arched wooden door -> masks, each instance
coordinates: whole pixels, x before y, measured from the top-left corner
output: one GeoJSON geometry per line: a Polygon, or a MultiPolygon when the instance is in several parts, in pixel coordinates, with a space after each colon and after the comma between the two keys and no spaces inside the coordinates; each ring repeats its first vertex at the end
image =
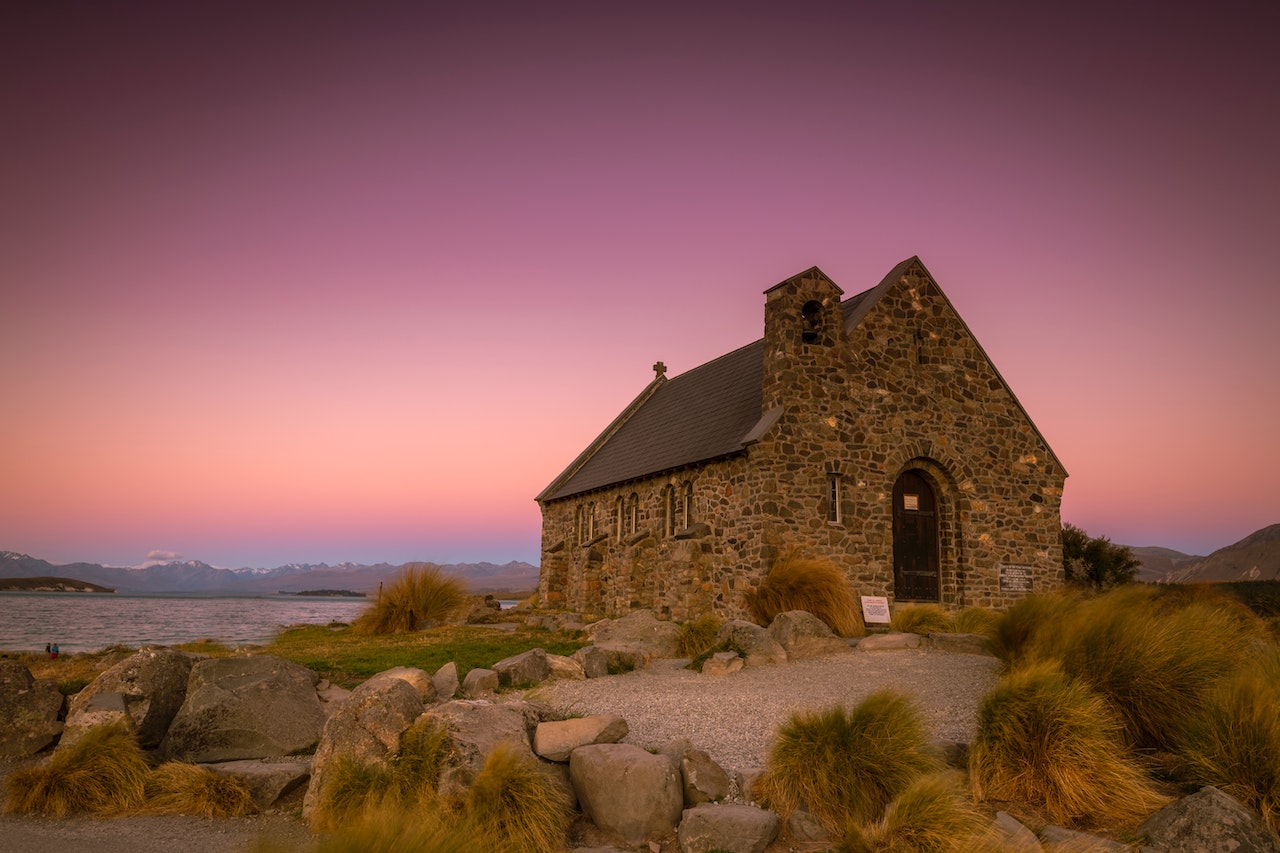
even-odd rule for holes
{"type": "Polygon", "coordinates": [[[935,494],[930,482],[918,471],[910,470],[903,473],[895,484],[893,494],[893,535],[895,600],[940,601],[940,587],[938,525],[935,494]]]}

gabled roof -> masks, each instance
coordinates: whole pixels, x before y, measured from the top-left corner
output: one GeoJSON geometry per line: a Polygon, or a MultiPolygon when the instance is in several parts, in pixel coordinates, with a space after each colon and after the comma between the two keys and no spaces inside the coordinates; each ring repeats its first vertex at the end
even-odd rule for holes
{"type": "MultiPolygon", "coordinates": [[[[763,338],[671,379],[659,375],[537,498],[538,502],[555,500],[732,455],[755,443],[778,418],[781,410],[762,413],[763,399],[764,342],[763,338]]],[[[875,287],[841,301],[845,330],[855,329],[879,298],[915,264],[933,280],[915,255],[898,264],[875,287]]],[[[1026,411],[1001,376],[1000,380],[1025,416],[1026,411]]],[[[816,266],[794,278],[822,273],[816,266]]],[[[1038,429],[1027,415],[1027,420],[1043,442],[1038,429]]]]}

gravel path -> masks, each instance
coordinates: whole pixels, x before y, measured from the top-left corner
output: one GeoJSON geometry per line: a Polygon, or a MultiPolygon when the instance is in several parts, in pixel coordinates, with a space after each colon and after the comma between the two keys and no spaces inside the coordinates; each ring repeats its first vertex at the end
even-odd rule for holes
{"type": "Polygon", "coordinates": [[[993,657],[924,649],[866,651],[746,669],[725,677],[705,676],[682,668],[685,661],[655,660],[648,668],[616,676],[580,681],[558,681],[530,692],[530,697],[572,714],[617,713],[625,718],[631,730],[625,741],[647,748],[660,748],[674,738],[687,738],[729,771],[763,766],[777,727],[796,711],[824,709],[839,704],[851,706],[878,688],[894,688],[912,697],[919,705],[935,738],[968,743],[975,732],[977,707],[983,695],[996,684],[999,662],[993,657]]]}

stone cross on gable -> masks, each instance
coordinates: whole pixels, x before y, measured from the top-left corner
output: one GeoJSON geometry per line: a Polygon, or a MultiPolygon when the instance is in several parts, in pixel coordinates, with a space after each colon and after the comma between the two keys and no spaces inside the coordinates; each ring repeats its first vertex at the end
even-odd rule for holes
{"type": "Polygon", "coordinates": [[[653,366],[653,370],[655,371],[656,377],[664,377],[666,370],[666,365],[662,361],[658,361],[653,366]]]}

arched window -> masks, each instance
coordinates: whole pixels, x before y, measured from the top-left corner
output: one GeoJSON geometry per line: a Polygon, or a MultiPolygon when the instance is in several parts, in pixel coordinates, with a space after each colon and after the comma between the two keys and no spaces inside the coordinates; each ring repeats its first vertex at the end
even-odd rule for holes
{"type": "Polygon", "coordinates": [[[666,537],[674,536],[676,520],[675,491],[673,485],[668,485],[663,488],[662,493],[663,535],[666,537]]]}
{"type": "Polygon", "coordinates": [[[681,502],[680,523],[680,529],[688,529],[693,523],[693,486],[691,482],[686,482],[683,487],[683,494],[681,502]]]}
{"type": "Polygon", "coordinates": [[[634,535],[638,531],[639,513],[639,499],[637,494],[633,493],[628,498],[626,525],[628,535],[634,535]]]}
{"type": "Polygon", "coordinates": [[[618,495],[615,502],[615,539],[620,542],[623,538],[624,534],[624,523],[625,513],[624,498],[618,495]]]}

